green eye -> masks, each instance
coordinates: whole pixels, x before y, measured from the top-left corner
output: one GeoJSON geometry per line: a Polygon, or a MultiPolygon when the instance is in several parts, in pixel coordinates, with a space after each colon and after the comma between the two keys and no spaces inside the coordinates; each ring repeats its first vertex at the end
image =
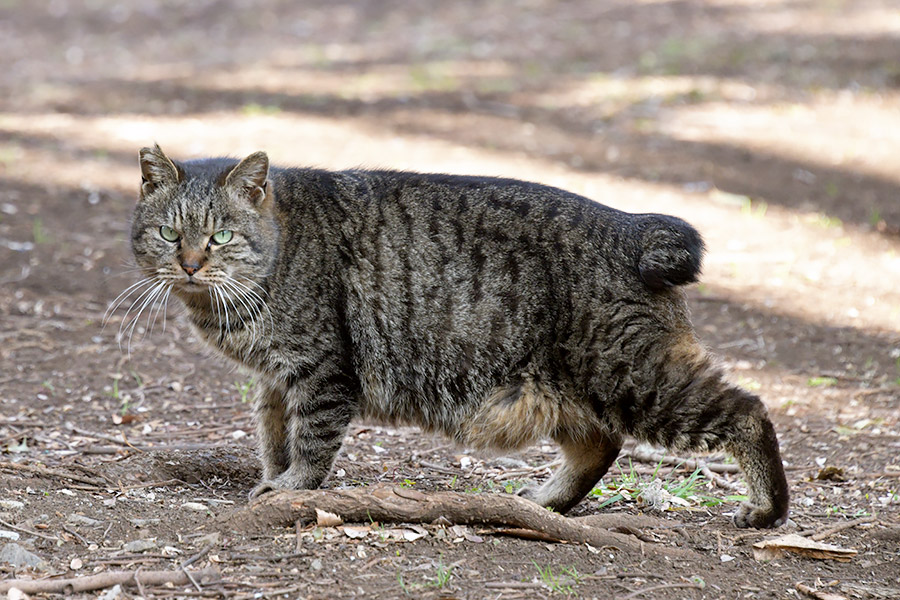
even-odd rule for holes
{"type": "Polygon", "coordinates": [[[180,237],[178,233],[173,229],[167,226],[162,225],[159,230],[160,236],[165,240],[169,242],[176,242],[180,237]]]}
{"type": "Polygon", "coordinates": [[[229,230],[222,230],[217,232],[212,235],[210,241],[215,244],[223,244],[227,243],[232,240],[233,236],[233,232],[229,230]]]}

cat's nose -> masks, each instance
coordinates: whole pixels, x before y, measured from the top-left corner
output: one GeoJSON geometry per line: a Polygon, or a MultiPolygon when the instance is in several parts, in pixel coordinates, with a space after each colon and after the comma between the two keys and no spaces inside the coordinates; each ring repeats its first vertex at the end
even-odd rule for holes
{"type": "Polygon", "coordinates": [[[182,269],[190,276],[193,276],[201,267],[200,263],[194,262],[182,262],[181,265],[182,269]]]}

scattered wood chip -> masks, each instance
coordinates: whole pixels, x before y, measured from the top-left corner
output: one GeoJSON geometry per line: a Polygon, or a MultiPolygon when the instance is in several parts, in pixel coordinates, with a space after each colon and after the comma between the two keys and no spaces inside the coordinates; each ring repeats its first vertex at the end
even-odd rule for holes
{"type": "Polygon", "coordinates": [[[826,592],[819,591],[802,583],[796,583],[795,588],[802,593],[818,600],[849,600],[844,596],[826,592]]]}
{"type": "Polygon", "coordinates": [[[796,534],[789,534],[774,539],[758,542],[753,545],[754,558],[759,561],[765,561],[779,558],[788,553],[793,553],[804,557],[821,560],[836,560],[846,562],[858,553],[855,549],[848,549],[833,545],[814,541],[796,534]]]}

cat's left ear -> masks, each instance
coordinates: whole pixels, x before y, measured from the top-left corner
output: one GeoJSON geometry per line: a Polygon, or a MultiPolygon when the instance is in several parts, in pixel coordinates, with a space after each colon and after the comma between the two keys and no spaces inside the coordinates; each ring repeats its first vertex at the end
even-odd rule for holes
{"type": "Polygon", "coordinates": [[[225,187],[233,190],[256,206],[261,206],[267,195],[267,182],[269,166],[268,156],[265,152],[259,151],[250,155],[243,160],[228,173],[225,180],[225,187]]]}

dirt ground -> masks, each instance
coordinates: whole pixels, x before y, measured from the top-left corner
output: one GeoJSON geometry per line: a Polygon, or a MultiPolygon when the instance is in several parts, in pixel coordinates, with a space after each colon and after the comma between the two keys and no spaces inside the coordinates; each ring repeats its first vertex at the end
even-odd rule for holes
{"type": "MultiPolygon", "coordinates": [[[[114,572],[169,571],[216,568],[217,574],[192,582],[97,589],[71,597],[504,598],[900,598],[900,73],[900,3],[890,0],[547,0],[428,2],[322,0],[317,2],[4,0],[0,13],[0,580],[83,578],[114,572]],[[564,187],[625,210],[671,212],[696,224],[709,244],[702,283],[689,290],[696,328],[739,384],[762,395],[776,424],[792,490],[792,520],[779,531],[745,532],[729,522],[743,483],[727,472],[691,482],[692,469],[624,456],[575,515],[618,514],[646,552],[500,535],[491,527],[366,522],[332,528],[308,523],[247,533],[231,526],[257,476],[250,408],[254,381],[199,346],[176,309],[132,325],[121,308],[102,326],[106,308],[134,279],[126,235],[139,180],[136,150],[155,141],[177,158],[267,151],[275,163],[337,167],[370,166],[510,176],[564,187]],[[857,552],[845,561],[792,554],[767,562],[754,559],[753,544],[788,532],[857,552]],[[665,501],[652,503],[648,493],[655,474],[665,501]],[[693,491],[672,498],[679,485],[693,491]]],[[[429,435],[355,423],[326,488],[349,488],[388,482],[406,490],[499,494],[546,477],[557,450],[550,442],[513,457],[480,456],[429,435]]],[[[707,459],[727,467],[727,456],[707,459]]]]}

